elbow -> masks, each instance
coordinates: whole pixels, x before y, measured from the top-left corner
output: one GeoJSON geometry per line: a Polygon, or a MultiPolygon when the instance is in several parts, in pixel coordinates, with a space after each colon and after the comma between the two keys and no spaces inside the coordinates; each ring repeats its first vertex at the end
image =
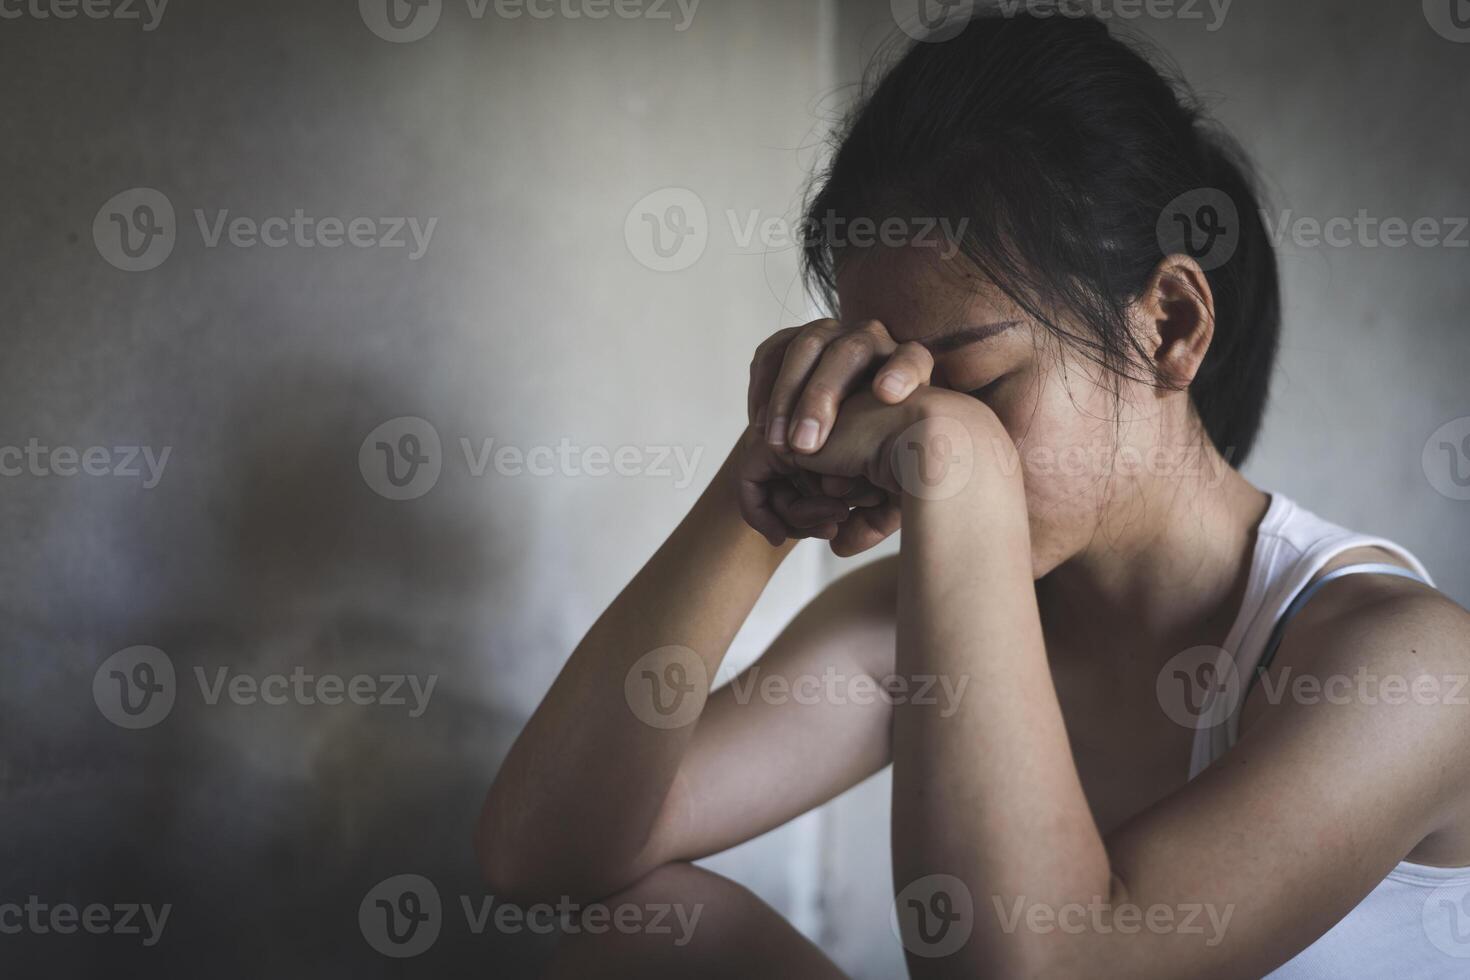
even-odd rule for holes
{"type": "Polygon", "coordinates": [[[513,832],[493,816],[497,809],[492,804],[494,788],[487,799],[475,825],[473,837],[473,850],[482,881],[493,894],[518,903],[521,899],[538,890],[531,868],[522,856],[525,848],[518,848],[513,832]]]}
{"type": "Polygon", "coordinates": [[[523,872],[515,863],[505,847],[488,831],[483,817],[476,826],[473,843],[476,860],[482,881],[493,894],[509,896],[521,890],[525,884],[523,872]]]}
{"type": "Polygon", "coordinates": [[[527,859],[527,851],[501,829],[494,827],[486,815],[482,815],[476,827],[474,835],[474,851],[481,878],[488,890],[500,899],[518,905],[524,906],[555,899],[556,883],[544,868],[537,867],[537,862],[527,859]]]}
{"type": "Polygon", "coordinates": [[[582,905],[606,899],[632,882],[633,878],[596,866],[590,862],[547,856],[499,828],[492,826],[492,821],[482,816],[474,834],[474,849],[480,875],[488,890],[499,899],[523,907],[539,904],[561,904],[582,905]]]}

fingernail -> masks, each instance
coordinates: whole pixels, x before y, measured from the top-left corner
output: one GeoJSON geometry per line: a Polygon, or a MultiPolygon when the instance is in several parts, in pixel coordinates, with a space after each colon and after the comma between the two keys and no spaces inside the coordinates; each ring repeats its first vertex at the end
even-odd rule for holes
{"type": "Polygon", "coordinates": [[[896,398],[903,396],[907,389],[907,382],[902,376],[895,373],[890,373],[881,379],[878,386],[881,393],[896,398]]]}
{"type": "Polygon", "coordinates": [[[805,451],[816,449],[819,432],[819,425],[814,419],[803,419],[797,426],[793,434],[792,442],[795,448],[805,451]]]}
{"type": "Polygon", "coordinates": [[[785,418],[777,417],[770,420],[766,432],[767,442],[774,446],[783,446],[785,442],[785,434],[787,426],[785,418]]]}

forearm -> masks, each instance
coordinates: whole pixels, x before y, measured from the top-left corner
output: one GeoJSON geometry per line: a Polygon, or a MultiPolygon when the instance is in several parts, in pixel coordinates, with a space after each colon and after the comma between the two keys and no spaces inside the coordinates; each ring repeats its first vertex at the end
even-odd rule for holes
{"type": "Polygon", "coordinates": [[[981,426],[970,439],[974,466],[961,491],[939,500],[904,495],[897,658],[899,675],[930,674],[966,682],[967,695],[949,718],[924,705],[898,705],[894,725],[893,841],[896,889],[931,874],[950,874],[963,881],[974,904],[974,934],[964,948],[949,957],[910,960],[915,975],[1025,975],[1044,953],[1031,944],[1050,938],[1001,928],[996,899],[1009,909],[1017,898],[1053,908],[1107,894],[1110,876],[1107,856],[1080,785],[1047,662],[1035,596],[1024,496],[1018,479],[984,456],[994,444],[981,426]]]}
{"type": "Polygon", "coordinates": [[[791,545],[774,548],[741,521],[727,462],[685,519],[590,629],[513,746],[489,791],[476,838],[486,875],[505,890],[604,891],[627,883],[619,879],[638,871],[712,681],[732,639],[791,545]],[[651,650],[678,647],[656,662],[639,663],[651,650]],[[666,678],[691,687],[683,692],[658,687],[666,678]],[[656,695],[672,712],[665,716],[646,699],[656,695]]]}

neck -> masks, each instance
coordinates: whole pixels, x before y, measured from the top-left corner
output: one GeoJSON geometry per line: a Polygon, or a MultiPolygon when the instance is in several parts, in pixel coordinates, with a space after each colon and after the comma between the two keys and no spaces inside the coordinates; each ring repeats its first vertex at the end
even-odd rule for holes
{"type": "Polygon", "coordinates": [[[1045,577],[1040,586],[1046,606],[1066,612],[1066,620],[1085,623],[1089,635],[1127,637],[1131,647],[1140,641],[1187,646],[1223,642],[1238,609],[1249,570],[1256,529],[1268,505],[1268,497],[1237,473],[1210,445],[1202,451],[1205,463],[1188,476],[1152,476],[1130,485],[1107,504],[1096,535],[1086,548],[1045,577]]]}

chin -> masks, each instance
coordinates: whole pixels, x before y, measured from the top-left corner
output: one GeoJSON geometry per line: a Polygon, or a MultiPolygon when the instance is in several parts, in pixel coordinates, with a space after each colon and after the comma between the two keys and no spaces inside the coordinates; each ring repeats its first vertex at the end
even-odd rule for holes
{"type": "Polygon", "coordinates": [[[1098,533],[1098,517],[1100,502],[1092,495],[1063,496],[1061,500],[1027,492],[1028,521],[1033,580],[1039,580],[1082,553],[1098,533]]]}
{"type": "Polygon", "coordinates": [[[1039,581],[1047,575],[1068,561],[1074,555],[1063,549],[1053,546],[1044,541],[1038,542],[1033,541],[1031,548],[1032,576],[1034,581],[1039,581]]]}

